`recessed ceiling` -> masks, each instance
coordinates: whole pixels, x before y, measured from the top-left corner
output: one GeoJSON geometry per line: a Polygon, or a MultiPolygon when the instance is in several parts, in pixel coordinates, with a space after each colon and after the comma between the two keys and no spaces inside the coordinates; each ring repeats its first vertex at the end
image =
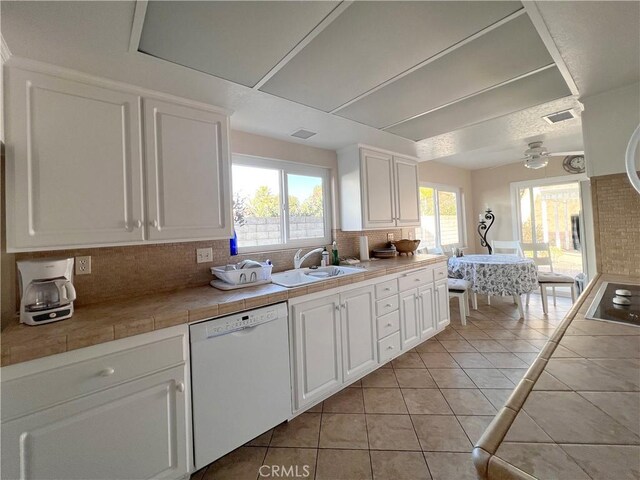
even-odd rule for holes
{"type": "Polygon", "coordinates": [[[148,3],[139,46],[139,51],[247,86],[253,86],[341,2],[335,1],[299,2],[289,1],[153,1],[148,3]]]}
{"type": "Polygon", "coordinates": [[[139,51],[254,88],[282,98],[373,127],[413,141],[425,139],[572,94],[534,26],[519,2],[369,2],[337,3],[317,2],[156,2],[147,5],[139,46],[139,51]]]}
{"type": "Polygon", "coordinates": [[[383,128],[492,87],[553,63],[552,59],[526,14],[504,24],[396,81],[337,111],[338,115],[378,128],[383,128]]]}
{"type": "MultiPolygon", "coordinates": [[[[183,67],[178,62],[130,51],[132,25],[142,25],[145,15],[134,16],[146,2],[2,2],[2,34],[14,56],[52,64],[234,110],[231,128],[334,150],[359,141],[426,160],[438,158],[443,162],[475,168],[476,160],[492,161],[489,151],[503,152],[504,148],[516,145],[512,161],[517,161],[527,142],[541,137],[568,145],[553,149],[572,150],[579,139],[580,117],[552,126],[540,118],[545,114],[580,106],[575,95],[505,114],[500,108],[486,115],[491,118],[469,126],[467,116],[474,111],[460,113],[449,131],[415,142],[383,129],[405,116],[420,118],[520,81],[521,72],[543,62],[547,54],[539,53],[539,39],[534,36],[530,40],[531,51],[517,57],[506,45],[527,50],[520,43],[531,32],[525,27],[497,42],[493,58],[489,55],[466,72],[459,65],[475,61],[471,54],[466,56],[466,62],[455,59],[464,58],[467,47],[483,54],[482,45],[518,23],[524,26],[529,16],[565,79],[568,71],[575,78],[579,94],[588,95],[638,80],[639,37],[638,2],[527,2],[525,12],[519,3],[466,2],[482,14],[485,7],[491,18],[480,30],[456,42],[448,37],[450,30],[475,18],[465,9],[455,19],[431,27],[427,34],[449,40],[433,50],[438,52],[422,59],[413,48],[426,48],[406,41],[399,45],[392,42],[396,38],[405,38],[408,23],[398,24],[394,19],[393,8],[387,17],[389,28],[346,29],[352,34],[337,46],[325,63],[314,67],[322,71],[341,71],[336,60],[353,49],[365,48],[359,40],[375,37],[372,42],[380,48],[380,57],[356,59],[352,68],[356,70],[374,65],[384,73],[373,71],[371,78],[362,74],[345,100],[337,98],[327,108],[339,104],[344,107],[330,113],[259,90],[362,2],[344,3],[304,17],[297,25],[306,25],[293,33],[287,28],[271,29],[263,37],[265,45],[273,45],[258,61],[270,59],[254,71],[252,48],[261,49],[260,39],[252,38],[262,25],[251,30],[249,19],[216,19],[231,36],[242,29],[247,35],[226,49],[211,69],[214,73],[201,73],[209,67],[183,67]],[[407,97],[402,90],[390,95],[395,102],[378,104],[377,93],[389,92],[407,78],[407,97]],[[291,137],[291,133],[302,126],[318,134],[304,141],[291,137]],[[420,89],[419,75],[434,83],[420,89]],[[391,37],[387,45],[375,44],[375,38],[391,37]],[[532,6],[542,14],[543,22],[534,17],[532,6]],[[494,16],[494,7],[504,8],[504,13],[494,16]],[[239,74],[235,82],[220,77],[239,74]],[[559,56],[551,46],[558,44],[559,56]],[[562,68],[563,58],[570,69],[562,68]],[[386,48],[396,48],[394,56],[386,48]],[[511,61],[500,62],[508,54],[511,61]]],[[[436,5],[445,10],[463,5],[457,2],[415,2],[421,9],[436,5]]],[[[180,3],[185,10],[176,14],[193,16],[192,8],[198,8],[198,2],[180,3]]],[[[401,5],[393,2],[373,2],[365,5],[370,9],[401,5]]],[[[189,22],[175,41],[179,43],[198,18],[189,22]]],[[[284,6],[285,25],[288,12],[309,1],[284,6]]],[[[217,48],[209,44],[193,46],[205,52],[217,48]]],[[[342,83],[352,84],[340,77],[336,94],[343,95],[342,83]]],[[[416,38],[426,33],[417,27],[408,38],[416,38]]],[[[304,81],[316,82],[311,72],[305,75],[304,81]]],[[[244,9],[237,1],[225,7],[244,9]]],[[[419,135],[432,135],[431,125],[419,135]]],[[[148,14],[152,14],[155,3],[147,5],[148,14]]],[[[145,32],[142,32],[142,48],[145,48],[145,32]]],[[[327,5],[312,5],[313,8],[325,8],[327,5]]]]}
{"type": "Polygon", "coordinates": [[[488,120],[565,96],[570,95],[570,91],[556,67],[552,67],[466,99],[386,129],[390,132],[416,141],[459,129],[463,127],[488,120]]]}
{"type": "Polygon", "coordinates": [[[350,6],[261,88],[263,91],[328,112],[396,76],[505,17],[521,8],[520,2],[358,2],[350,6]]]}

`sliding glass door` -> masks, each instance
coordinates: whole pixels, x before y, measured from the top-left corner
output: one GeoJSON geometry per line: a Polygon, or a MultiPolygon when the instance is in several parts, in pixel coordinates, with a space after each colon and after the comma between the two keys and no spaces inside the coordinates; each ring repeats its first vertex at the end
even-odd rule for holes
{"type": "Polygon", "coordinates": [[[515,185],[514,191],[518,217],[518,236],[523,243],[549,243],[554,272],[574,276],[585,271],[583,258],[584,244],[581,228],[582,223],[581,214],[582,205],[580,183],[576,181],[555,182],[546,184],[541,181],[537,184],[521,185],[515,185]]]}

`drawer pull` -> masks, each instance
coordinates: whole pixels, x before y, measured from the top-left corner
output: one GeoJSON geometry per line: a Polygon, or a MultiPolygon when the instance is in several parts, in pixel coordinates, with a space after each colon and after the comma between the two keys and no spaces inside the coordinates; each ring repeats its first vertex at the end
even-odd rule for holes
{"type": "Polygon", "coordinates": [[[392,289],[390,287],[386,287],[385,286],[384,291],[389,291],[392,289]]]}
{"type": "Polygon", "coordinates": [[[107,367],[109,368],[106,368],[100,372],[100,376],[107,377],[112,375],[115,373],[115,369],[111,367],[107,367]]]}
{"type": "Polygon", "coordinates": [[[386,324],[387,327],[391,327],[394,325],[390,322],[386,324]]]}
{"type": "Polygon", "coordinates": [[[391,345],[387,347],[387,350],[392,350],[395,348],[393,347],[395,346],[391,345]]]}
{"type": "Polygon", "coordinates": [[[385,309],[386,308],[392,307],[392,304],[388,303],[385,305],[385,309]]]}
{"type": "Polygon", "coordinates": [[[177,382],[176,386],[176,390],[181,393],[183,393],[185,390],[185,384],[182,382],[177,382]]]}
{"type": "Polygon", "coordinates": [[[415,282],[419,282],[421,280],[419,278],[415,278],[414,280],[415,282]]]}

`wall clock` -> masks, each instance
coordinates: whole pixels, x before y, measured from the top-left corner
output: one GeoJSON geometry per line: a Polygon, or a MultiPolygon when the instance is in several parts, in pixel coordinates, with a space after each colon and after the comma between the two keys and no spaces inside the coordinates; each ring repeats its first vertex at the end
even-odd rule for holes
{"type": "Polygon", "coordinates": [[[585,171],[585,160],[584,155],[572,155],[570,156],[566,156],[563,161],[563,166],[564,170],[568,172],[573,174],[584,173],[585,171]]]}

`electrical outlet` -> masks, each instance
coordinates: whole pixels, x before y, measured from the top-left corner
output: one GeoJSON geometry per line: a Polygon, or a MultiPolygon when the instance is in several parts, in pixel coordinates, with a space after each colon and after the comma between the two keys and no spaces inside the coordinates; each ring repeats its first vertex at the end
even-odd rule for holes
{"type": "Polygon", "coordinates": [[[80,275],[91,274],[91,256],[79,256],[75,258],[75,274],[80,275]]]}
{"type": "Polygon", "coordinates": [[[392,233],[387,233],[387,241],[390,242],[394,241],[394,234],[392,233]]]}
{"type": "Polygon", "coordinates": [[[213,262],[213,257],[212,248],[201,248],[196,250],[196,259],[197,263],[202,263],[213,262]]]}

